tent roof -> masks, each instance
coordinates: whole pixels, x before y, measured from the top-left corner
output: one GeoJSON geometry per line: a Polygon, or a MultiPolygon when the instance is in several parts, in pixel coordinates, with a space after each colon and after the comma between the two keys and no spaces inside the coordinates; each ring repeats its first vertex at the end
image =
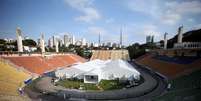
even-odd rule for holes
{"type": "Polygon", "coordinates": [[[128,77],[138,75],[140,75],[140,73],[131,65],[126,61],[122,60],[107,60],[105,61],[97,59],[88,62],[82,63],[75,65],[71,66],[71,68],[66,68],[62,71],[59,71],[68,75],[81,75],[79,74],[88,75],[97,75],[101,78],[107,78],[112,75],[112,76],[117,77],[124,77],[122,76],[128,77]]]}

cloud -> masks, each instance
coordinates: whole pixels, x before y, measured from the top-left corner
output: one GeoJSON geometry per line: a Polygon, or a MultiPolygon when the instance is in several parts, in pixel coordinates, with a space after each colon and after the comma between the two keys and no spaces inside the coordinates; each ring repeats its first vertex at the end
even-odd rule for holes
{"type": "Polygon", "coordinates": [[[113,18],[109,18],[108,20],[107,18],[105,22],[108,23],[113,23],[114,21],[114,19],[113,18]]]}
{"type": "Polygon", "coordinates": [[[158,27],[156,25],[148,23],[143,23],[145,24],[137,25],[133,24],[131,25],[127,25],[125,28],[124,32],[129,34],[130,33],[137,34],[143,36],[149,35],[160,36],[160,34],[158,30],[158,27]]]}
{"type": "Polygon", "coordinates": [[[101,27],[97,27],[91,26],[92,27],[88,27],[87,32],[87,33],[91,34],[95,35],[94,34],[98,35],[100,32],[101,35],[105,35],[109,33],[105,30],[105,29],[101,27]]]}
{"type": "Polygon", "coordinates": [[[153,35],[158,37],[159,35],[160,37],[160,34],[157,30],[157,26],[150,24],[143,26],[142,29],[142,34],[145,35],[153,35]]]}
{"type": "Polygon", "coordinates": [[[163,17],[162,15],[160,19],[163,24],[173,25],[177,23],[181,18],[181,15],[180,15],[176,13],[167,13],[169,12],[165,13],[165,14],[163,17]]]}
{"type": "Polygon", "coordinates": [[[194,19],[192,18],[188,18],[187,21],[192,22],[194,22],[194,19]]]}
{"type": "Polygon", "coordinates": [[[166,5],[171,11],[171,12],[181,14],[194,14],[201,13],[201,2],[199,1],[192,1],[188,0],[190,1],[176,2],[167,2],[166,5]]]}
{"type": "Polygon", "coordinates": [[[201,23],[196,25],[191,29],[198,30],[196,29],[201,29],[201,23]]]}
{"type": "Polygon", "coordinates": [[[166,11],[165,9],[163,16],[161,16],[161,22],[166,24],[173,25],[177,23],[177,22],[183,18],[183,16],[187,15],[191,15],[201,13],[201,2],[197,1],[186,1],[178,2],[175,1],[171,2],[167,2],[165,3],[166,7],[166,11]]]}
{"type": "Polygon", "coordinates": [[[88,23],[92,23],[92,22],[101,18],[101,16],[97,10],[97,9],[93,7],[93,1],[91,0],[65,0],[68,5],[77,10],[81,12],[82,13],[84,14],[80,16],[75,18],[76,21],[83,21],[88,23]]]}
{"type": "Polygon", "coordinates": [[[62,33],[58,33],[57,35],[63,37],[65,35],[72,35],[68,32],[60,32],[62,33]]]}
{"type": "Polygon", "coordinates": [[[158,4],[158,0],[128,0],[127,5],[126,6],[131,10],[137,12],[141,12],[147,14],[148,14],[155,17],[156,16],[159,14],[155,14],[160,12],[157,10],[161,10],[157,8],[159,7],[158,4]]]}
{"type": "Polygon", "coordinates": [[[192,15],[200,14],[201,12],[201,2],[199,1],[192,1],[188,0],[184,1],[167,1],[151,0],[127,0],[127,5],[131,11],[139,12],[150,15],[152,17],[157,20],[159,20],[159,23],[170,25],[174,25],[180,21],[182,19],[187,18],[187,20],[189,16],[194,16],[192,15]]]}

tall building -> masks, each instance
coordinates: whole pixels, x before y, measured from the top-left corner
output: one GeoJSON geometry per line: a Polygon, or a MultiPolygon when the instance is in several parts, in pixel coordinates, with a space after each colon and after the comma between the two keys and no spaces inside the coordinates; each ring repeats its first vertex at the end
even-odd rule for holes
{"type": "Polygon", "coordinates": [[[81,41],[82,45],[82,46],[86,46],[86,39],[84,38],[83,37],[81,41]]]}
{"type": "Polygon", "coordinates": [[[53,46],[56,46],[56,41],[57,41],[55,36],[52,36],[53,44],[53,46]]]}
{"type": "Polygon", "coordinates": [[[122,38],[122,27],[120,30],[120,48],[121,48],[123,43],[121,42],[123,41],[122,38]]]}
{"type": "Polygon", "coordinates": [[[23,48],[22,39],[22,35],[21,30],[18,26],[16,30],[17,42],[18,52],[23,52],[23,48]]]}
{"type": "Polygon", "coordinates": [[[112,47],[112,43],[111,42],[107,42],[107,47],[112,47]]]}
{"type": "Polygon", "coordinates": [[[152,35],[151,38],[151,43],[154,43],[154,35],[152,35]]]}
{"type": "Polygon", "coordinates": [[[93,47],[94,45],[94,43],[92,41],[90,44],[90,47],[93,47]]]}
{"type": "Polygon", "coordinates": [[[58,38],[57,39],[59,46],[59,47],[63,47],[61,46],[65,43],[64,42],[62,39],[58,38]]]}
{"type": "Polygon", "coordinates": [[[64,45],[66,46],[68,38],[68,35],[65,34],[64,37],[64,45]]]}
{"type": "Polygon", "coordinates": [[[64,35],[64,46],[67,47],[70,45],[71,41],[71,39],[69,35],[64,35]]]}
{"type": "Polygon", "coordinates": [[[112,43],[112,47],[115,48],[116,48],[118,44],[116,43],[112,43]]]}
{"type": "Polygon", "coordinates": [[[75,39],[74,34],[71,39],[71,44],[75,45],[75,41],[76,43],[75,39]]]}
{"type": "Polygon", "coordinates": [[[146,37],[146,43],[151,43],[153,39],[154,38],[150,35],[149,35],[147,36],[146,37]]]}
{"type": "Polygon", "coordinates": [[[99,35],[98,40],[99,46],[101,46],[101,37],[99,32],[99,35]]]}
{"type": "Polygon", "coordinates": [[[51,38],[49,38],[48,42],[48,46],[52,48],[53,46],[53,39],[51,38]]]}

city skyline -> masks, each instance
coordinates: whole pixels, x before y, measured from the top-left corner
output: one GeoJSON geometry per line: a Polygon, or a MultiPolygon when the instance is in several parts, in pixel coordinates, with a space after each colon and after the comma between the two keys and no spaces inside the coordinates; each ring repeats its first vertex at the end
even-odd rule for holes
{"type": "Polygon", "coordinates": [[[109,41],[119,43],[120,30],[122,27],[123,39],[123,44],[126,45],[131,44],[137,42],[142,43],[146,43],[146,35],[154,35],[156,41],[163,40],[163,35],[166,31],[168,34],[168,38],[173,37],[177,32],[177,28],[182,25],[184,26],[184,32],[197,28],[201,28],[201,19],[198,18],[201,16],[201,2],[197,0],[190,1],[186,0],[171,1],[147,0],[124,0],[120,1],[108,0],[103,0],[99,1],[95,0],[63,0],[59,1],[55,0],[37,0],[31,1],[21,0],[17,1],[11,0],[1,0],[0,7],[1,5],[0,14],[0,20],[2,23],[0,26],[0,37],[2,38],[7,37],[15,39],[16,35],[15,31],[17,27],[20,27],[24,36],[27,36],[36,40],[40,37],[40,33],[44,33],[45,39],[46,42],[53,35],[62,37],[66,33],[73,35],[78,39],[86,38],[87,42],[94,42],[98,43],[98,37],[100,32],[101,36],[101,42],[107,42],[109,41]]]}

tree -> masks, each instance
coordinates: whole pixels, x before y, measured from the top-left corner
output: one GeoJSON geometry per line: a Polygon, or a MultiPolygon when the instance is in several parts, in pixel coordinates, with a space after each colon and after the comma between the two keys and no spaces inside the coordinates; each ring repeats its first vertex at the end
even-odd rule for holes
{"type": "Polygon", "coordinates": [[[26,39],[22,41],[24,46],[28,46],[35,47],[37,45],[35,41],[31,39],[26,39]]]}
{"type": "Polygon", "coordinates": [[[0,43],[1,45],[5,45],[6,43],[7,42],[3,39],[0,39],[0,43]]]}
{"type": "Polygon", "coordinates": [[[137,57],[141,56],[145,54],[145,46],[138,44],[140,43],[136,43],[132,45],[127,47],[129,54],[130,58],[132,59],[139,58],[137,57]]]}
{"type": "Polygon", "coordinates": [[[4,51],[6,49],[5,45],[6,47],[6,41],[2,39],[0,39],[0,51],[4,51]]]}
{"type": "Polygon", "coordinates": [[[67,47],[64,46],[66,45],[61,45],[63,46],[59,47],[59,51],[62,52],[69,52],[69,48],[67,47]]]}

